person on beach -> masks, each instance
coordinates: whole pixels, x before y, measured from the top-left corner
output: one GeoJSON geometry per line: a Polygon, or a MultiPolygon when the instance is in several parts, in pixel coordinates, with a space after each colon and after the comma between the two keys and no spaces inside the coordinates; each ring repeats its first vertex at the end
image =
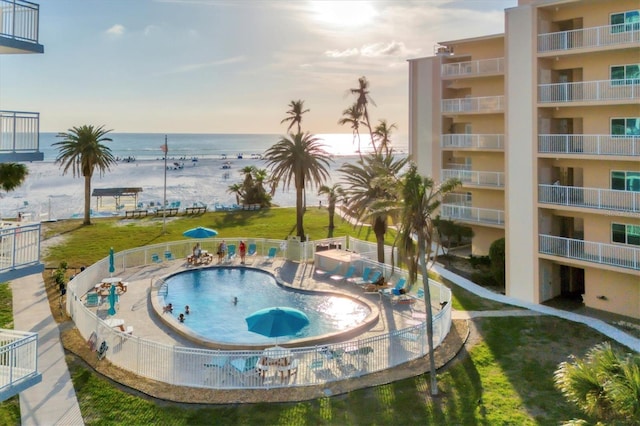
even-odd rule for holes
{"type": "Polygon", "coordinates": [[[247,249],[244,241],[240,241],[239,245],[239,249],[241,264],[245,264],[246,252],[247,249]]]}
{"type": "Polygon", "coordinates": [[[219,244],[218,251],[218,259],[220,263],[226,255],[227,246],[224,240],[219,244]]]}

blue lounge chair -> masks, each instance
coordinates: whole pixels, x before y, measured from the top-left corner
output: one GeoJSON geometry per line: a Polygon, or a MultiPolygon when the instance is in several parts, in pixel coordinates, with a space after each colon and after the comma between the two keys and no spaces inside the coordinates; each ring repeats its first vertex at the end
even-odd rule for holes
{"type": "Polygon", "coordinates": [[[331,275],[330,278],[331,279],[335,281],[341,281],[351,279],[355,273],[356,269],[355,265],[350,265],[345,274],[343,275],[335,274],[337,275],[331,275]]]}
{"type": "Polygon", "coordinates": [[[151,261],[154,263],[162,263],[162,260],[157,253],[153,253],[151,256],[151,261]]]}
{"type": "Polygon", "coordinates": [[[277,248],[275,247],[271,247],[268,252],[267,256],[265,258],[264,262],[267,263],[267,262],[272,263],[274,260],[277,252],[277,248]]]}
{"type": "Polygon", "coordinates": [[[227,254],[225,260],[227,262],[231,262],[236,255],[236,246],[232,244],[231,244],[227,246],[227,254]]]}
{"type": "Polygon", "coordinates": [[[401,293],[401,289],[403,289],[406,283],[406,278],[402,277],[397,281],[397,282],[395,286],[392,288],[381,289],[380,292],[382,295],[391,297],[392,296],[399,296],[403,293],[401,293]]]}
{"type": "Polygon", "coordinates": [[[252,256],[256,255],[257,251],[257,245],[254,243],[250,243],[248,246],[247,256],[252,256]]]}
{"type": "Polygon", "coordinates": [[[251,382],[247,383],[247,380],[253,378],[254,380],[261,377],[260,373],[257,366],[260,359],[260,356],[252,356],[245,358],[237,358],[233,359],[228,363],[231,367],[232,374],[243,384],[251,384],[251,382]]]}
{"type": "Polygon", "coordinates": [[[368,279],[372,272],[372,269],[369,267],[364,267],[363,274],[359,277],[354,277],[347,279],[347,281],[356,284],[361,284],[367,282],[368,279]]]}
{"type": "Polygon", "coordinates": [[[98,293],[92,292],[88,293],[86,297],[85,306],[89,307],[93,307],[101,305],[100,304],[100,297],[98,293]]]}
{"type": "Polygon", "coordinates": [[[164,258],[168,261],[170,261],[175,260],[175,259],[172,254],[172,252],[167,250],[164,254],[164,258]]]}
{"type": "Polygon", "coordinates": [[[329,276],[334,275],[338,273],[342,267],[342,263],[340,263],[332,270],[325,270],[316,268],[314,272],[317,277],[320,278],[325,278],[329,276]]]}

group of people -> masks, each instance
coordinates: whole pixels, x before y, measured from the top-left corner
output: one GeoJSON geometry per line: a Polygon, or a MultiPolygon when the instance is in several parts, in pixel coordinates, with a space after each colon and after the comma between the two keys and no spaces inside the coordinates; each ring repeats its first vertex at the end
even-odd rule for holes
{"type": "MultiPolygon", "coordinates": [[[[185,308],[184,313],[180,313],[178,317],[178,319],[182,324],[186,319],[185,315],[189,315],[190,313],[190,309],[189,305],[186,305],[185,308]]],[[[172,303],[168,303],[167,305],[163,307],[163,313],[172,313],[173,311],[173,307],[172,303]]]]}
{"type": "MultiPolygon", "coordinates": [[[[227,254],[227,245],[225,241],[226,240],[222,240],[218,247],[217,253],[219,262],[222,262],[227,254]]],[[[245,262],[247,251],[247,247],[245,241],[240,241],[239,246],[239,253],[241,264],[245,264],[245,262]]]]}

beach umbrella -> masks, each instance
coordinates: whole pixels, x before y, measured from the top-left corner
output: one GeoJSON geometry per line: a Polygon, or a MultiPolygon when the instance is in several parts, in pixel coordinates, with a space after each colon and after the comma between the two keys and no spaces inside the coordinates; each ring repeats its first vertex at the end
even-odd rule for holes
{"type": "Polygon", "coordinates": [[[245,318],[249,331],[260,334],[267,337],[276,337],[276,346],[277,344],[277,337],[284,336],[293,335],[309,324],[309,319],[305,313],[296,309],[285,307],[272,307],[259,310],[245,318]]]}
{"type": "Polygon", "coordinates": [[[219,233],[212,229],[207,228],[203,227],[196,227],[183,232],[183,236],[193,238],[204,238],[215,237],[219,233]]]}
{"type": "Polygon", "coordinates": [[[109,306],[108,314],[111,315],[115,315],[116,313],[115,306],[117,301],[116,286],[112,284],[110,288],[110,291],[108,296],[109,306]]]}
{"type": "Polygon", "coordinates": [[[109,253],[109,272],[111,277],[114,272],[115,272],[115,264],[114,251],[113,247],[111,247],[109,253]]]}

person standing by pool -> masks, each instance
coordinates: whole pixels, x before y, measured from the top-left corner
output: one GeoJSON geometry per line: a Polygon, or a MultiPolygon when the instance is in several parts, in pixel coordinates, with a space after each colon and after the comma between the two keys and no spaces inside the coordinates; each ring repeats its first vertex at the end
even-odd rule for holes
{"type": "Polygon", "coordinates": [[[241,264],[245,264],[246,252],[246,245],[244,241],[240,241],[239,245],[239,249],[241,264]]]}
{"type": "Polygon", "coordinates": [[[225,242],[223,239],[222,241],[219,245],[217,255],[218,253],[218,258],[219,262],[221,262],[225,256],[226,254],[227,247],[225,242]]]}

